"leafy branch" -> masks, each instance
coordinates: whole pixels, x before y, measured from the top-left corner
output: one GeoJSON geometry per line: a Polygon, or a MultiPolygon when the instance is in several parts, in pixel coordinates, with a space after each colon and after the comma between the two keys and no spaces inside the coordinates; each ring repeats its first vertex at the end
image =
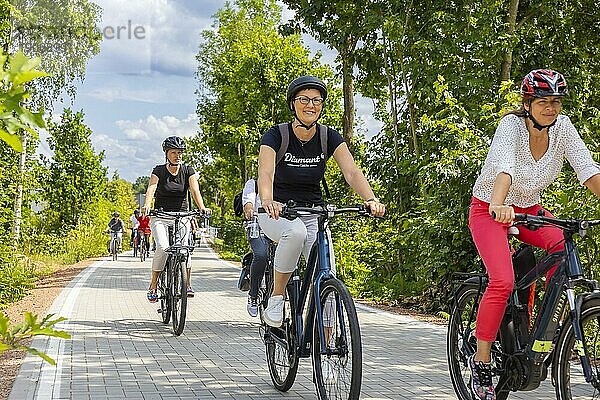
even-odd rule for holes
{"type": "Polygon", "coordinates": [[[29,58],[21,51],[13,55],[7,55],[0,49],[0,63],[3,67],[0,71],[0,139],[4,141],[16,151],[20,152],[24,150],[18,133],[25,130],[36,136],[35,128],[44,128],[43,109],[36,113],[30,111],[22,104],[31,96],[24,85],[37,78],[48,76],[45,72],[36,69],[41,62],[41,58],[29,58]]]}
{"type": "Polygon", "coordinates": [[[38,316],[29,312],[24,312],[25,321],[11,328],[9,326],[9,319],[4,313],[0,313],[0,354],[7,350],[13,349],[16,350],[25,350],[35,355],[40,357],[52,365],[56,364],[55,360],[50,357],[46,354],[34,348],[27,346],[25,343],[35,336],[43,336],[56,337],[66,339],[70,339],[71,335],[64,331],[54,329],[54,325],[67,319],[63,317],[52,319],[55,314],[49,314],[38,322],[38,316]]]}

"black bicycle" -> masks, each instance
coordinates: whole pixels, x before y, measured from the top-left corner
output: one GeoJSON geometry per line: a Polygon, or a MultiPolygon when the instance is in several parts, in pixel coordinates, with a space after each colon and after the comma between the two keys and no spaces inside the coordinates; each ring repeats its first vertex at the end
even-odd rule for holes
{"type": "Polygon", "coordinates": [[[167,257],[165,267],[159,276],[157,288],[160,302],[160,308],[158,311],[162,316],[163,323],[168,324],[172,319],[173,334],[178,336],[183,332],[185,324],[187,305],[187,283],[186,266],[191,253],[195,247],[183,243],[183,239],[187,233],[187,228],[185,223],[181,223],[183,218],[204,214],[202,211],[176,212],[168,212],[160,210],[152,210],[149,215],[164,218],[174,219],[173,228],[169,230],[169,247],[165,250],[167,257]]]}
{"type": "MultiPolygon", "coordinates": [[[[586,279],[573,235],[586,236],[588,228],[600,224],[600,220],[565,220],[536,215],[517,214],[515,224],[524,229],[535,229],[547,225],[559,227],[564,233],[564,251],[549,253],[536,262],[532,247],[522,244],[512,257],[516,272],[514,289],[509,299],[497,338],[492,347],[492,373],[498,399],[506,399],[512,391],[528,391],[536,389],[547,376],[550,364],[552,381],[555,386],[557,399],[591,399],[600,398],[600,290],[596,280],[586,279]],[[530,295],[536,280],[558,263],[557,268],[549,281],[532,323],[530,295]]],[[[473,399],[469,387],[470,374],[466,359],[476,351],[475,325],[478,306],[489,281],[486,274],[460,274],[463,280],[456,293],[450,316],[447,338],[447,351],[450,374],[457,397],[462,400],[473,399]]]]}
{"type": "Polygon", "coordinates": [[[123,231],[110,231],[111,238],[110,245],[110,253],[112,257],[112,260],[115,261],[118,259],[119,248],[119,244],[118,233],[120,233],[123,231]]]}
{"type": "Polygon", "coordinates": [[[149,245],[148,240],[146,234],[142,232],[138,232],[137,236],[139,239],[137,245],[139,248],[138,252],[140,259],[141,262],[144,262],[149,255],[149,245]]]}
{"type": "Polygon", "coordinates": [[[261,330],[265,345],[267,361],[270,375],[275,387],[281,391],[288,391],[295,381],[299,358],[312,357],[314,381],[319,399],[359,399],[362,376],[362,350],[360,328],[353,300],[346,286],[331,273],[335,268],[330,257],[330,251],[333,245],[328,234],[328,219],[343,213],[355,213],[362,216],[370,216],[369,211],[363,206],[336,208],[331,205],[313,208],[295,207],[293,203],[283,208],[281,216],[292,220],[300,214],[318,214],[318,227],[317,240],[312,247],[302,281],[297,267],[287,285],[284,301],[284,319],[281,327],[275,328],[268,326],[263,319],[263,312],[273,288],[273,262],[274,244],[270,249],[270,255],[265,274],[265,284],[259,293],[259,308],[261,319],[261,330]],[[306,302],[308,307],[305,313],[306,302]]]}

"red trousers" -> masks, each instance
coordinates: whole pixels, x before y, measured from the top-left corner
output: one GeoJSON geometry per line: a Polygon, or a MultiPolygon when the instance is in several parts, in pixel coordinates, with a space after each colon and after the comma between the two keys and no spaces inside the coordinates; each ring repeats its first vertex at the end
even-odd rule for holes
{"type": "MultiPolygon", "coordinates": [[[[508,299],[513,289],[514,283],[514,274],[508,238],[508,224],[503,224],[495,221],[489,213],[489,203],[485,202],[473,197],[471,202],[469,214],[469,226],[474,241],[488,274],[489,283],[481,301],[477,315],[475,336],[482,341],[494,342],[502,320],[508,299]]],[[[562,230],[556,227],[546,226],[533,231],[519,225],[519,233],[516,237],[523,242],[543,249],[549,252],[556,252],[564,249],[562,230]]],[[[537,215],[538,211],[543,209],[539,204],[526,208],[513,206],[516,213],[537,215]]],[[[557,267],[553,267],[547,274],[548,279],[557,267]]],[[[552,217],[545,209],[545,216],[552,217]]]]}

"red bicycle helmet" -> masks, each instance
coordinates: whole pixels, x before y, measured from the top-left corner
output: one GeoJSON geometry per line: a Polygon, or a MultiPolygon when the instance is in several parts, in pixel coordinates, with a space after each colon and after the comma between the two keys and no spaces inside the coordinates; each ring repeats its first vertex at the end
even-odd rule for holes
{"type": "Polygon", "coordinates": [[[566,80],[562,74],[556,71],[548,69],[537,69],[528,73],[524,78],[521,84],[521,92],[523,99],[529,99],[537,97],[554,96],[558,96],[565,97],[568,93],[568,86],[566,80]]]}

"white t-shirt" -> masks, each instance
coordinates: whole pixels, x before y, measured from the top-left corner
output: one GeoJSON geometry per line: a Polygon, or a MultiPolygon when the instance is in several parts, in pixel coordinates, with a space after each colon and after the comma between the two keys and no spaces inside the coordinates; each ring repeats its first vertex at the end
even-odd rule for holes
{"type": "Polygon", "coordinates": [[[133,229],[137,229],[139,225],[139,222],[135,216],[135,214],[133,214],[130,218],[131,224],[133,229]]]}
{"type": "Polygon", "coordinates": [[[245,204],[250,203],[254,205],[254,211],[257,212],[258,208],[261,207],[261,202],[257,192],[256,191],[256,180],[252,178],[247,180],[244,187],[242,194],[242,206],[245,206],[245,204]]]}
{"type": "Polygon", "coordinates": [[[497,128],[489,151],[480,175],[476,181],[472,192],[474,197],[486,202],[491,202],[493,187],[497,175],[503,172],[511,176],[512,182],[504,204],[522,207],[529,207],[539,203],[541,192],[551,184],[558,176],[561,171],[565,157],[574,169],[581,184],[594,175],[600,173],[600,168],[596,163],[568,117],[563,115],[559,115],[555,125],[549,129],[549,146],[545,154],[536,162],[532,155],[529,144],[529,135],[524,118],[511,114],[502,118],[497,128]]]}

